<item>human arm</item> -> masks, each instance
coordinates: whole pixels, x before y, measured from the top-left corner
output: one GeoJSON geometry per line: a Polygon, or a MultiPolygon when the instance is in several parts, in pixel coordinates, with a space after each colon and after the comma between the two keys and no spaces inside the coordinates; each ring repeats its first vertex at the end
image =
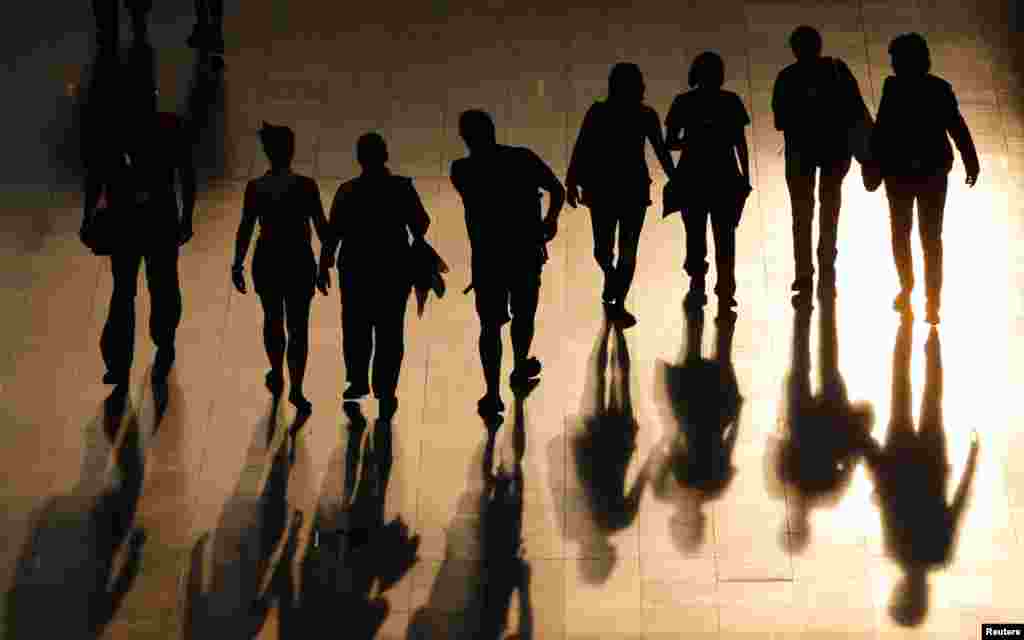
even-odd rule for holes
{"type": "Polygon", "coordinates": [[[589,140],[592,136],[590,132],[593,126],[594,114],[593,116],[594,107],[592,106],[585,115],[572,151],[566,177],[566,189],[568,202],[571,207],[575,208],[580,200],[579,184],[580,174],[584,165],[589,161],[588,154],[590,153],[587,147],[589,140]]]}
{"type": "Polygon", "coordinates": [[[243,200],[243,208],[240,222],[236,235],[236,241],[235,256],[232,268],[232,279],[236,289],[241,293],[246,293],[244,274],[244,264],[257,219],[256,208],[256,193],[252,183],[248,183],[243,200]]]}
{"type": "Polygon", "coordinates": [[[966,466],[960,482],[957,488],[952,504],[950,508],[953,518],[954,525],[958,523],[966,504],[970,488],[976,469],[979,446],[976,433],[972,433],[972,438],[971,447],[966,466]]]}
{"type": "Polygon", "coordinates": [[[414,185],[410,178],[407,182],[409,194],[409,216],[406,223],[410,233],[415,241],[422,241],[431,223],[430,218],[414,185]]]}
{"type": "Polygon", "coordinates": [[[85,231],[93,221],[98,204],[105,185],[101,177],[101,172],[99,168],[94,165],[87,167],[86,173],[83,185],[83,216],[79,235],[84,241],[85,231]]]}
{"type": "Polygon", "coordinates": [[[657,113],[653,108],[648,111],[646,127],[647,131],[646,135],[652,146],[666,176],[670,177],[674,171],[674,162],[664,139],[660,119],[657,113]]]}
{"type": "Polygon", "coordinates": [[[740,165],[741,174],[749,187],[751,185],[749,155],[749,150],[745,134],[745,129],[750,123],[750,118],[738,94],[735,98],[736,121],[738,125],[736,128],[736,138],[734,144],[740,165]]]}
{"type": "Polygon", "coordinates": [[[543,221],[544,227],[544,238],[545,242],[552,240],[556,234],[558,218],[566,200],[566,190],[547,164],[537,156],[533,154],[538,172],[539,187],[549,193],[549,207],[543,221]]]}
{"type": "Polygon", "coordinates": [[[947,100],[951,105],[952,112],[946,129],[957,148],[965,165],[966,174],[966,184],[973,187],[976,183],[980,170],[980,165],[975,145],[968,127],[959,108],[951,87],[947,87],[949,92],[947,100]]]}
{"type": "MultiPolygon", "coordinates": [[[[319,241],[322,249],[329,241],[331,229],[324,212],[319,190],[316,181],[311,178],[308,181],[307,195],[308,203],[308,210],[319,241]]],[[[319,270],[315,284],[322,294],[326,295],[330,285],[329,275],[326,270],[319,270]]]]}
{"type": "Polygon", "coordinates": [[[787,124],[785,118],[785,106],[786,96],[784,71],[779,73],[773,88],[773,92],[771,105],[772,109],[775,129],[779,131],[785,131],[787,124]]]}
{"type": "Polygon", "coordinates": [[[681,151],[683,147],[682,132],[683,134],[683,119],[682,115],[683,105],[682,95],[678,95],[674,100],[667,114],[665,123],[666,145],[670,151],[681,151]]]}

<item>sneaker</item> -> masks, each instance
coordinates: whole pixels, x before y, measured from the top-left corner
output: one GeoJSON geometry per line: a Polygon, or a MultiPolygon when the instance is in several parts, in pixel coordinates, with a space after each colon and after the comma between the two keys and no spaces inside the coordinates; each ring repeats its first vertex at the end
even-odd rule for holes
{"type": "Polygon", "coordinates": [[[478,414],[484,418],[493,417],[504,412],[505,406],[498,394],[487,394],[478,401],[478,414]]]}
{"type": "Polygon", "coordinates": [[[798,293],[805,293],[810,292],[813,287],[813,278],[809,275],[804,277],[799,277],[795,279],[791,286],[791,291],[798,293]]]}
{"type": "Polygon", "coordinates": [[[901,290],[894,300],[893,307],[895,311],[908,315],[912,315],[912,311],[910,297],[910,290],[901,290]]]}
{"type": "Polygon", "coordinates": [[[707,302],[707,297],[703,290],[695,289],[690,289],[684,299],[683,305],[685,309],[693,311],[701,309],[707,302]]]}
{"type": "Polygon", "coordinates": [[[296,409],[299,414],[304,415],[308,415],[312,413],[312,404],[303,394],[300,390],[293,389],[290,393],[289,397],[289,401],[296,409]]]}
{"type": "Polygon", "coordinates": [[[275,398],[281,395],[283,391],[284,381],[282,373],[272,369],[267,372],[265,376],[265,385],[275,398]]]}
{"type": "Polygon", "coordinates": [[[539,376],[542,368],[540,361],[535,357],[530,357],[514,369],[510,376],[510,384],[514,387],[523,385],[530,380],[539,376]]]}
{"type": "Polygon", "coordinates": [[[625,309],[620,302],[615,308],[615,321],[618,326],[623,329],[629,328],[637,324],[637,320],[635,316],[625,309]]]}
{"type": "Polygon", "coordinates": [[[369,387],[367,383],[353,383],[355,382],[349,384],[348,388],[343,393],[342,397],[346,400],[353,400],[365,398],[369,393],[369,387]]]}

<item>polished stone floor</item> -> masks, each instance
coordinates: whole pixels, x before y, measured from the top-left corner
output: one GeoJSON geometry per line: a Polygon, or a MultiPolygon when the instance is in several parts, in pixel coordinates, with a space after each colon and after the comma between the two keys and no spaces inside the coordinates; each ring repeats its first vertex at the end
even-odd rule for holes
{"type": "MultiPolygon", "coordinates": [[[[142,286],[130,405],[121,423],[105,422],[98,339],[111,288],[109,266],[79,245],[74,103],[89,67],[89,3],[60,9],[23,4],[5,42],[4,186],[0,276],[4,330],[0,353],[0,581],[0,626],[8,638],[337,637],[372,638],[980,637],[982,622],[1024,622],[1019,573],[1024,563],[1024,473],[1013,457],[1023,444],[1024,336],[1024,93],[1019,34],[1009,33],[1006,3],[923,0],[616,2],[605,8],[532,1],[328,3],[251,0],[228,2],[224,85],[197,153],[203,178],[194,239],[180,258],[186,306],[167,397],[147,385],[153,352],[147,336],[148,299],[142,286]],[[717,49],[726,61],[727,85],[748,105],[754,190],[738,232],[739,314],[730,345],[711,305],[702,325],[684,320],[683,229],[652,206],[643,231],[632,307],[640,322],[622,335],[603,325],[587,211],[566,209],[544,275],[535,351],[545,364],[541,384],[519,403],[505,390],[509,413],[492,442],[474,409],[483,387],[476,350],[477,323],[468,284],[468,250],[460,201],[446,178],[448,162],[464,153],[454,128],[459,111],[476,105],[494,113],[502,141],[532,147],[562,175],[584,109],[603,92],[611,63],[632,59],[646,73],[648,101],[663,117],[695,54],[717,49]],[[409,316],[399,411],[391,428],[375,423],[376,404],[363,403],[366,427],[343,410],[338,291],[314,302],[307,388],[315,413],[291,439],[292,408],[273,408],[264,388],[259,300],[231,289],[229,269],[245,180],[265,170],[254,132],[261,120],[292,125],[298,134],[297,169],[317,178],[325,203],[356,168],[352,152],[358,134],[379,129],[390,143],[393,170],[412,175],[434,222],[427,237],[451,265],[448,296],[409,316]],[[952,174],[945,224],[946,281],[942,324],[934,336],[920,319],[902,330],[890,304],[896,289],[884,193],[865,193],[856,167],[845,184],[835,312],[819,303],[809,316],[790,306],[791,238],[779,134],[771,127],[770,92],[777,71],[791,60],[785,38],[801,22],[821,27],[827,53],[847,60],[873,110],[888,67],[887,42],[900,32],[918,30],[930,39],[934,71],[952,82],[981,155],[978,187],[967,189],[959,160],[952,174]],[[880,475],[836,444],[860,421],[881,446],[900,428],[907,457],[880,475]],[[716,484],[693,482],[684,440],[724,452],[732,470],[716,484]],[[728,406],[726,446],[679,437],[689,417],[728,406]],[[919,562],[945,543],[953,552],[932,567],[919,562]],[[961,516],[944,519],[964,476],[961,516]],[[732,370],[741,402],[722,393],[732,370]]],[[[152,18],[164,109],[184,110],[194,54],[182,44],[191,26],[190,2],[158,2],[152,18]]]]}

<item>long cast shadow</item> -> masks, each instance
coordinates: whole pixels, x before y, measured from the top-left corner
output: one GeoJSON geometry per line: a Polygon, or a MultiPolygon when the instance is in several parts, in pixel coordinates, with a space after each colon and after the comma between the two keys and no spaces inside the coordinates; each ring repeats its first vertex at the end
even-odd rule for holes
{"type": "Polygon", "coordinates": [[[580,414],[566,436],[557,438],[550,443],[548,452],[552,469],[560,468],[559,458],[564,455],[568,461],[565,481],[555,478],[551,485],[557,494],[565,483],[564,496],[555,495],[555,504],[565,504],[564,538],[580,543],[579,568],[581,576],[590,584],[601,584],[611,575],[618,557],[610,537],[634,524],[649,475],[649,459],[644,465],[631,485],[627,487],[627,473],[636,449],[637,422],[632,405],[630,385],[630,358],[623,330],[604,317],[588,361],[580,414]]]}
{"type": "Polygon", "coordinates": [[[782,532],[781,541],[789,551],[799,552],[806,548],[811,538],[811,515],[814,509],[836,506],[848,488],[861,454],[861,446],[873,423],[873,412],[869,404],[849,402],[845,383],[838,366],[838,341],[834,298],[822,299],[819,315],[819,355],[820,389],[817,394],[812,393],[810,339],[811,306],[796,306],[794,318],[791,369],[787,379],[784,431],[781,439],[770,442],[767,453],[769,485],[777,496],[784,496],[788,509],[788,532],[782,532]]]}
{"type": "Polygon", "coordinates": [[[35,638],[99,638],[110,622],[137,575],[145,533],[132,527],[144,477],[144,459],[137,413],[123,397],[113,397],[104,404],[99,416],[86,424],[84,454],[78,482],[69,494],[53,496],[33,514],[34,526],[17,560],[13,584],[6,596],[7,617],[5,638],[16,640],[35,638]]]}
{"type": "MultiPolygon", "coordinates": [[[[311,533],[304,547],[297,576],[281,572],[278,584],[281,639],[306,638],[337,623],[339,612],[344,612],[345,637],[355,640],[372,640],[391,610],[385,595],[418,561],[419,536],[410,534],[408,527],[400,516],[386,523],[385,506],[392,465],[392,423],[378,419],[368,433],[367,421],[356,402],[346,402],[344,408],[349,421],[347,443],[338,446],[331,456],[311,533]]],[[[291,558],[298,550],[298,538],[293,536],[287,557],[291,558]]]]}
{"type": "Polygon", "coordinates": [[[715,357],[704,359],[701,354],[705,315],[701,310],[686,315],[686,339],[677,364],[659,363],[658,384],[675,428],[652,453],[653,489],[659,499],[676,503],[677,510],[669,522],[672,541],[681,552],[690,553],[703,545],[707,530],[704,504],[720,497],[730,484],[735,474],[732,457],[738,434],[743,399],[740,394],[731,354],[735,323],[735,318],[722,316],[717,324],[715,357]]]}
{"type": "Polygon", "coordinates": [[[530,567],[523,554],[523,502],[524,482],[522,466],[526,440],[526,417],[525,400],[536,386],[535,382],[516,391],[515,414],[511,436],[511,461],[500,460],[495,470],[495,449],[500,416],[488,424],[487,439],[474,456],[470,469],[470,486],[460,498],[458,510],[447,532],[445,556],[431,589],[427,604],[416,611],[411,620],[407,636],[408,640],[432,640],[466,638],[485,640],[499,640],[506,637],[527,640],[533,637],[533,617],[530,590],[530,567]],[[509,635],[513,597],[519,593],[514,635],[509,635]]]}
{"type": "Polygon", "coordinates": [[[947,504],[947,493],[950,471],[942,413],[943,375],[938,331],[933,326],[925,346],[926,358],[925,381],[918,428],[914,428],[910,371],[912,332],[912,324],[904,321],[899,329],[894,350],[891,415],[884,448],[871,438],[866,439],[866,456],[876,488],[875,496],[881,512],[886,553],[903,569],[904,577],[895,587],[889,607],[890,616],[903,626],[917,626],[925,620],[928,609],[928,573],[947,565],[952,559],[976,468],[979,447],[977,436],[973,434],[969,457],[952,502],[947,504]]]}
{"type": "Polygon", "coordinates": [[[248,459],[234,491],[225,504],[215,530],[201,535],[192,549],[183,606],[183,638],[233,637],[238,638],[255,638],[264,624],[271,602],[271,582],[301,512],[291,513],[287,500],[290,438],[278,419],[279,408],[275,400],[255,431],[249,450],[248,459]]]}

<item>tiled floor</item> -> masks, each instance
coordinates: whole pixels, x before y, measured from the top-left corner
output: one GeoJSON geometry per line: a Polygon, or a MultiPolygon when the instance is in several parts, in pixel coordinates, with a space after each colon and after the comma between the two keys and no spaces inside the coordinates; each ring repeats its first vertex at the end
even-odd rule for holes
{"type": "MultiPolygon", "coordinates": [[[[534,2],[328,3],[228,1],[224,90],[199,151],[204,181],[194,239],[180,259],[186,308],[165,416],[145,382],[153,354],[141,320],[129,416],[112,443],[104,434],[98,337],[111,287],[108,266],[78,244],[73,95],[87,70],[90,19],[86,2],[61,12],[22,4],[17,32],[5,39],[4,205],[0,249],[5,336],[0,353],[0,577],[6,591],[0,614],[7,638],[235,637],[472,638],[881,637],[980,637],[982,622],[1024,622],[1018,575],[1024,558],[1024,474],[1012,458],[1024,444],[1024,367],[1024,224],[1024,94],[1019,36],[1006,27],[1007,3],[918,0],[819,2],[737,0],[617,3],[605,8],[534,2]],[[569,148],[586,107],[603,94],[608,68],[618,60],[635,60],[646,74],[649,102],[663,117],[696,53],[717,49],[726,60],[727,86],[742,96],[754,121],[749,130],[755,186],[738,233],[740,306],[730,357],[742,399],[727,486],[704,491],[677,477],[678,430],[670,384],[687,349],[681,223],[649,210],[631,305],[641,321],[623,337],[604,337],[587,211],[567,209],[544,276],[536,350],[546,366],[540,387],[510,412],[494,443],[493,465],[475,403],[482,392],[472,298],[459,293],[467,282],[468,251],[460,203],[446,176],[448,163],[464,152],[454,129],[459,111],[475,105],[495,114],[502,141],[533,147],[564,177],[569,148]],[[900,31],[919,30],[930,40],[935,71],[952,82],[981,154],[982,176],[975,190],[964,187],[962,164],[954,168],[946,214],[946,274],[941,342],[941,418],[949,459],[947,498],[952,500],[976,432],[981,449],[952,558],[919,586],[889,554],[873,478],[861,461],[834,491],[805,494],[779,474],[793,416],[794,358],[810,358],[810,390],[817,394],[829,335],[835,331],[837,363],[849,402],[870,405],[873,436],[882,443],[894,411],[894,376],[908,376],[915,421],[924,398],[927,324],[901,335],[889,302],[896,289],[884,195],[864,193],[856,167],[844,186],[836,327],[794,314],[787,295],[792,273],[790,224],[778,135],[770,124],[770,91],[776,74],[790,59],[785,37],[800,22],[821,27],[827,53],[847,60],[873,109],[888,68],[887,42],[900,31]],[[379,129],[390,142],[393,170],[412,175],[434,222],[428,237],[451,265],[448,297],[409,317],[399,412],[390,434],[374,424],[375,404],[365,406],[370,428],[353,432],[338,400],[343,381],[337,292],[315,302],[307,388],[316,410],[294,443],[284,437],[291,410],[273,411],[264,390],[259,301],[231,290],[228,272],[244,180],[263,172],[254,130],[263,119],[293,125],[298,135],[297,168],[318,178],[325,203],[356,169],[352,151],[358,134],[379,129]],[[520,521],[528,580],[513,559],[515,524],[520,521]],[[899,624],[916,592],[923,619],[917,627],[899,624]],[[893,364],[898,341],[910,340],[910,365],[893,364]],[[513,473],[524,433],[520,488],[513,473]],[[606,398],[598,382],[629,405],[606,398]]],[[[191,2],[157,3],[153,18],[164,109],[184,109],[193,53],[184,47],[191,2]]],[[[710,310],[699,339],[706,359],[714,357],[719,328],[710,310]]],[[[911,513],[895,514],[921,545],[938,538],[911,513]]],[[[809,469],[825,437],[812,435],[804,448],[809,469]]]]}

